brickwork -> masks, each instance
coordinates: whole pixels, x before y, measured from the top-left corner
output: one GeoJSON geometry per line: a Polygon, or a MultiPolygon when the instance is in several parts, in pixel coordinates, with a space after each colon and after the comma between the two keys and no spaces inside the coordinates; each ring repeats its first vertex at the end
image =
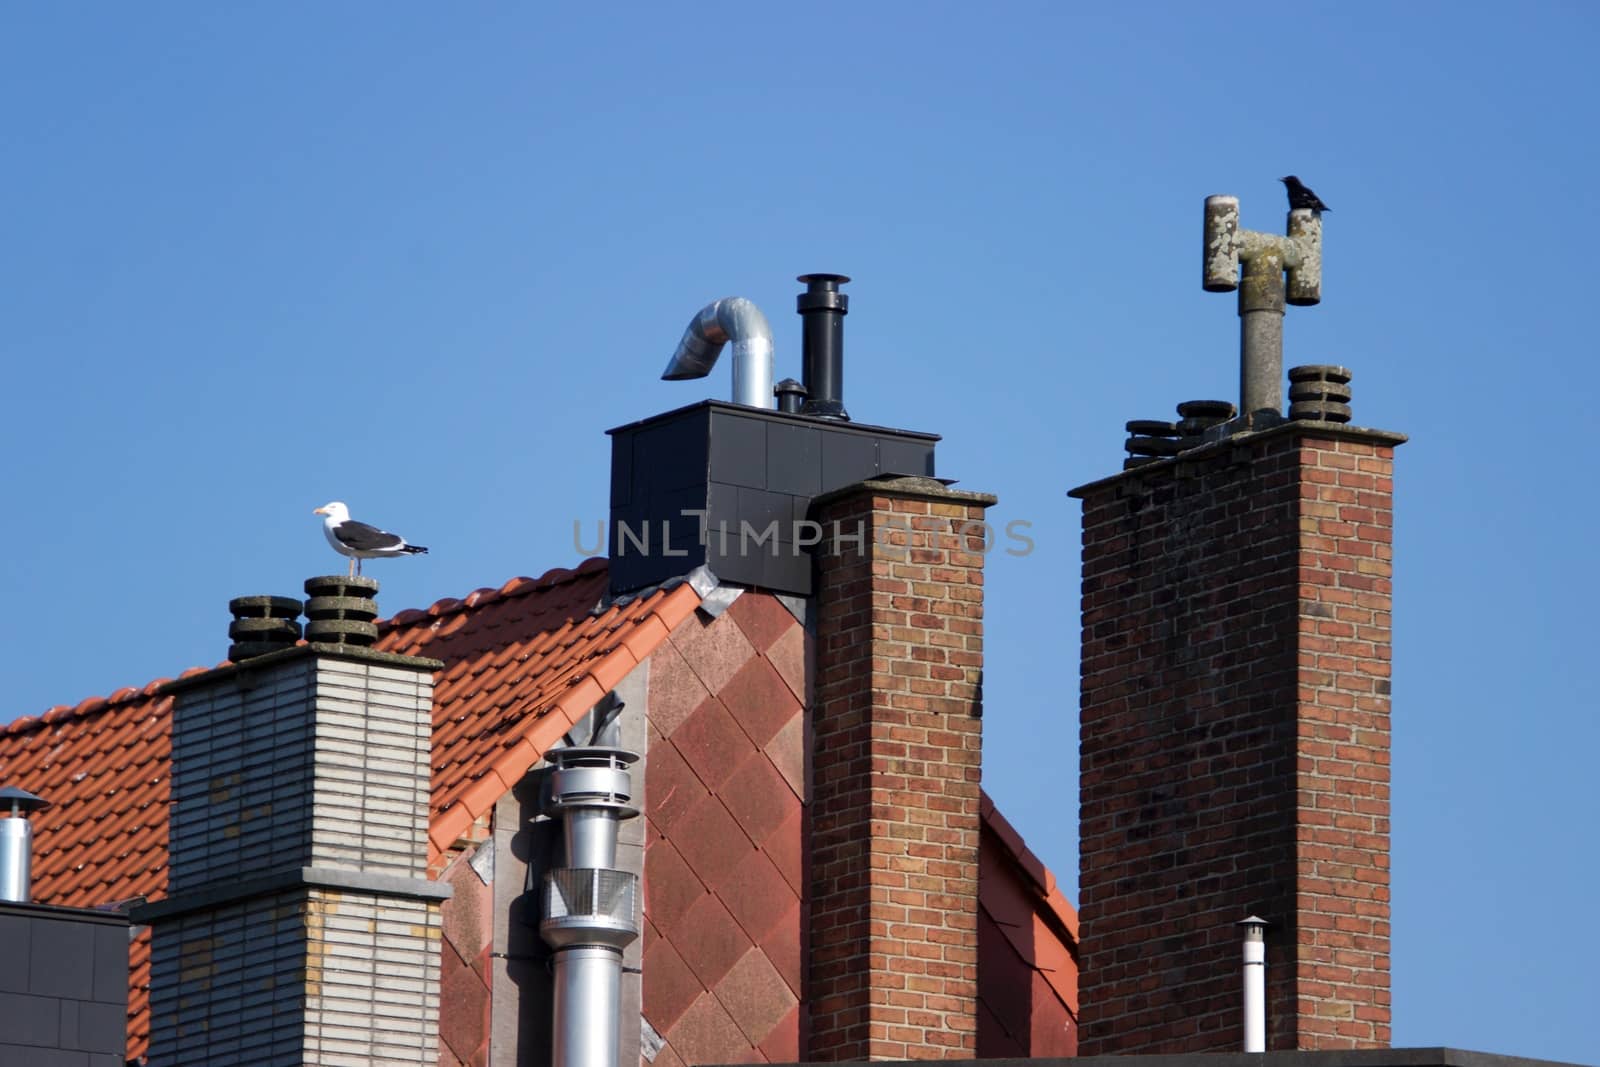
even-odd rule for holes
{"type": "Polygon", "coordinates": [[[1084,501],[1080,874],[1082,1054],[1220,1052],[1240,1048],[1239,920],[1253,911],[1268,920],[1268,1050],[1385,1047],[1389,1041],[1389,790],[1392,453],[1398,435],[1293,424],[1075,491],[1084,501]]]}
{"type": "Polygon", "coordinates": [[[809,892],[808,1060],[970,1058],[975,1054],[980,806],[983,518],[994,497],[952,491],[929,479],[877,479],[818,499],[815,511],[826,533],[817,553],[817,688],[815,696],[809,892]]]}

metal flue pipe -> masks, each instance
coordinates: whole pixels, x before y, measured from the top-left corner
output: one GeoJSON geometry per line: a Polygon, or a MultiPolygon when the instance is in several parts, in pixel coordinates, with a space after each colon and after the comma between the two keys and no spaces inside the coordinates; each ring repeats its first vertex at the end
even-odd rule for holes
{"type": "Polygon", "coordinates": [[[0,901],[28,904],[31,900],[31,857],[32,829],[28,816],[29,812],[49,806],[47,801],[20,788],[8,787],[0,790],[0,811],[10,816],[0,820],[0,901]]]}
{"type": "Polygon", "coordinates": [[[733,345],[732,398],[735,403],[769,409],[773,407],[774,342],[770,325],[758,306],[743,297],[728,297],[710,303],[692,319],[662,375],[662,380],[684,380],[705,377],[713,369],[724,345],[731,341],[733,345]]]}
{"type": "Polygon", "coordinates": [[[797,295],[797,311],[802,317],[802,364],[803,384],[807,394],[802,410],[806,415],[843,421],[849,420],[843,401],[843,319],[849,308],[849,296],[839,291],[839,286],[850,281],[848,276],[825,273],[812,273],[798,276],[797,280],[807,284],[806,291],[797,295]]]}
{"type": "Polygon", "coordinates": [[[638,875],[615,869],[618,823],[639,813],[631,802],[631,778],[628,768],[639,755],[616,747],[568,747],[552,752],[551,797],[547,811],[563,820],[563,866],[548,872],[541,935],[554,950],[553,1067],[618,1067],[620,1032],[620,983],[624,948],[637,938],[638,875]]]}
{"type": "Polygon", "coordinates": [[[1237,923],[1243,934],[1243,1029],[1242,1052],[1257,1053],[1266,1051],[1265,968],[1265,949],[1264,938],[1267,922],[1253,915],[1237,923]]]}

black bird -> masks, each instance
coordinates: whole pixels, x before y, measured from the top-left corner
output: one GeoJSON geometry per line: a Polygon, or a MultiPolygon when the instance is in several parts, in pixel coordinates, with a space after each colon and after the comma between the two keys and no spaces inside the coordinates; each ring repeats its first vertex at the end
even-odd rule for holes
{"type": "Polygon", "coordinates": [[[1306,187],[1294,174],[1278,179],[1286,185],[1289,201],[1290,209],[1310,209],[1319,215],[1324,211],[1330,210],[1311,189],[1306,187]]]}

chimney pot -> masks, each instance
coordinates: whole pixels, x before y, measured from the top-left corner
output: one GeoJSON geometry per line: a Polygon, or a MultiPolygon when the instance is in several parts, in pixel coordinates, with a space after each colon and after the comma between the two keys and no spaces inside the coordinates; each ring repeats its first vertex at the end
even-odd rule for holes
{"type": "Polygon", "coordinates": [[[1302,365],[1290,369],[1288,373],[1290,384],[1290,419],[1297,420],[1347,423],[1352,419],[1350,382],[1352,375],[1348,368],[1336,365],[1302,365]]]}
{"type": "Polygon", "coordinates": [[[1177,425],[1182,441],[1182,449],[1186,450],[1203,445],[1205,431],[1234,417],[1238,411],[1232,402],[1216,400],[1193,400],[1177,404],[1177,409],[1180,419],[1177,425]]]}
{"type": "Polygon", "coordinates": [[[269,596],[243,596],[229,600],[229,609],[234,617],[228,632],[232,642],[227,657],[231,662],[238,662],[292,646],[301,636],[301,600],[291,597],[269,596]]]}
{"type": "Polygon", "coordinates": [[[378,633],[376,622],[379,613],[374,599],[380,586],[376,579],[359,576],[331,575],[311,578],[305,582],[306,599],[305,610],[308,621],[305,628],[306,638],[310,643],[369,647],[376,641],[378,633]]]}

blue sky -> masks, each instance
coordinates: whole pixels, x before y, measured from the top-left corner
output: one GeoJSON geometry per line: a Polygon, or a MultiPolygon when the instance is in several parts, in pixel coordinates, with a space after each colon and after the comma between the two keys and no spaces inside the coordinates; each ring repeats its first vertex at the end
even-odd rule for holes
{"type": "Polygon", "coordinates": [[[1124,419],[1168,417],[1178,400],[1236,395],[1235,301],[1199,288],[1201,202],[1208,193],[1240,195],[1247,227],[1282,227],[1281,174],[1299,173],[1326,199],[1324,304],[1287,315],[1286,362],[1350,365],[1357,422],[1413,435],[1397,456],[1394,720],[1394,1039],[1600,1064],[1593,1014],[1597,862],[1595,619],[1594,125],[1600,8],[1589,4],[966,5],[877,4],[676,6],[188,4],[0,6],[0,121],[7,143],[0,258],[5,621],[0,626],[6,719],[222,659],[230,595],[295,592],[305,577],[337,568],[309,511],[332,498],[433,548],[430,557],[372,565],[388,613],[577,561],[571,525],[605,516],[609,427],[729,390],[726,372],[689,384],[656,380],[687,320],[711,298],[741,294],[763,306],[778,332],[778,374],[798,374],[797,273],[850,273],[845,400],[858,420],[940,433],[939,473],[1000,496],[996,518],[1033,523],[1034,554],[991,557],[985,775],[988,791],[1070,890],[1074,886],[1078,507],[1065,490],[1118,469],[1124,419]]]}

